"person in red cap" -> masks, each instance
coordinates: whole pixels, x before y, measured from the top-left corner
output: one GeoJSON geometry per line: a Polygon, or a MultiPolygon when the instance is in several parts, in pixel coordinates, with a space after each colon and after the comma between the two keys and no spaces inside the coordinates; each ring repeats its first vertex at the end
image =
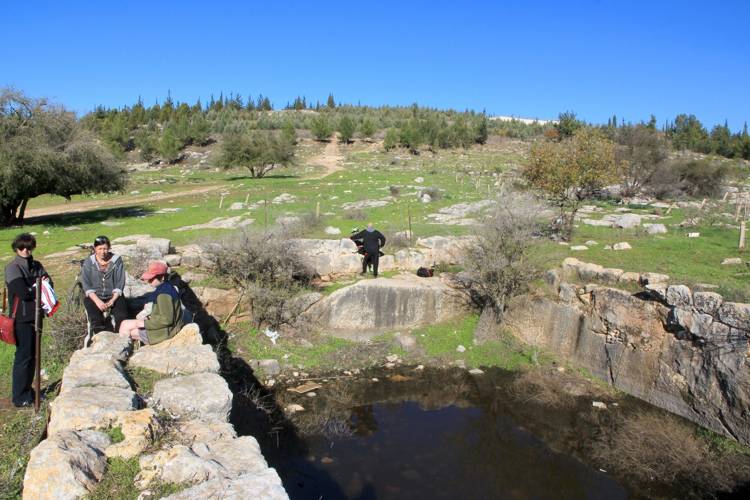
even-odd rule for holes
{"type": "Polygon", "coordinates": [[[151,261],[141,279],[155,288],[151,314],[145,319],[130,319],[122,321],[119,331],[120,336],[138,340],[145,344],[156,344],[174,336],[184,326],[180,299],[177,291],[173,285],[166,281],[168,270],[166,263],[159,261],[151,261]]]}

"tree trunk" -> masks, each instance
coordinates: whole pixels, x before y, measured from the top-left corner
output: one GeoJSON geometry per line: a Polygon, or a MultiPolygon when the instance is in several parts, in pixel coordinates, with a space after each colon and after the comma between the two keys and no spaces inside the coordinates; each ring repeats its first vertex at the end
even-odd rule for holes
{"type": "Polygon", "coordinates": [[[26,207],[27,207],[28,199],[29,198],[25,198],[21,203],[19,208],[18,210],[18,214],[16,218],[16,223],[20,225],[22,225],[24,220],[26,207]]]}

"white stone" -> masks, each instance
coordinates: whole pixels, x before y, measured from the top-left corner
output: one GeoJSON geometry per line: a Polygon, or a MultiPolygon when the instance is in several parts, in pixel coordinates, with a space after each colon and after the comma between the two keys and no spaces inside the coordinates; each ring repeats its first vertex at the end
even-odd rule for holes
{"type": "Polygon", "coordinates": [[[652,235],[659,234],[665,234],[668,232],[666,226],[663,224],[650,224],[647,228],[647,233],[652,235]]]}
{"type": "Polygon", "coordinates": [[[696,238],[700,237],[700,233],[696,232],[692,232],[687,234],[688,238],[696,238]]]}
{"type": "Polygon", "coordinates": [[[613,250],[618,251],[624,250],[628,250],[632,248],[629,243],[625,242],[620,242],[613,245],[613,250]]]}
{"type": "Polygon", "coordinates": [[[588,250],[588,247],[584,245],[573,245],[575,246],[571,246],[570,249],[572,251],[583,251],[588,250]]]}
{"type": "Polygon", "coordinates": [[[132,390],[110,387],[105,388],[95,387],[77,387],[63,393],[50,403],[52,414],[48,429],[50,435],[67,430],[79,430],[108,428],[116,419],[119,411],[127,411],[137,409],[139,402],[138,398],[132,390]]]}
{"type": "Polygon", "coordinates": [[[325,233],[331,235],[336,235],[341,234],[341,230],[339,228],[330,226],[327,226],[325,229],[325,233]]]}
{"type": "Polygon", "coordinates": [[[211,373],[201,373],[192,375],[160,380],[155,384],[152,398],[155,404],[175,415],[209,421],[227,421],[232,402],[232,394],[226,382],[221,376],[211,373]]]}
{"type": "Polygon", "coordinates": [[[626,213],[622,215],[615,218],[613,222],[613,226],[619,228],[633,228],[639,226],[641,223],[641,217],[635,214],[626,213]]]}
{"type": "Polygon", "coordinates": [[[724,258],[721,263],[721,265],[741,265],[742,263],[742,259],[738,257],[733,257],[729,258],[724,258]]]}

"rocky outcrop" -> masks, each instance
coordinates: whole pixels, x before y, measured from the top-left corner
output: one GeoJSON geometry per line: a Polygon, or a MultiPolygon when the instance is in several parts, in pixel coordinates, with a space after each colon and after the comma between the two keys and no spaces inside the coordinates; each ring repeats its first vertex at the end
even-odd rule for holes
{"type": "Polygon", "coordinates": [[[300,321],[312,323],[325,332],[335,335],[363,340],[383,331],[404,328],[410,328],[428,324],[441,322],[465,313],[469,307],[469,299],[467,294],[448,285],[439,278],[422,278],[409,274],[404,274],[391,279],[380,278],[360,281],[353,285],[338,290],[314,304],[300,316],[300,321]]]}
{"type": "MultiPolygon", "coordinates": [[[[456,237],[435,236],[418,239],[414,248],[396,250],[393,255],[387,254],[380,258],[379,268],[381,271],[402,270],[414,272],[419,267],[428,267],[434,264],[455,264],[461,261],[464,247],[472,241],[472,237],[456,237]]],[[[304,256],[310,266],[321,276],[340,274],[350,274],[361,271],[362,257],[357,252],[356,246],[348,237],[339,240],[311,239],[298,239],[293,241],[292,248],[304,256]]],[[[389,249],[387,244],[382,250],[387,253],[389,249]]]]}
{"type": "MultiPolygon", "coordinates": [[[[750,338],[750,305],[726,302],[717,293],[694,291],[683,285],[670,285],[663,281],[649,282],[650,275],[640,275],[647,291],[636,294],[610,287],[592,284],[581,286],[562,281],[555,284],[558,299],[525,296],[514,298],[505,316],[506,324],[516,336],[531,344],[548,349],[587,368],[598,377],[631,394],[713,430],[732,437],[746,444],[750,444],[750,427],[746,424],[750,410],[750,372],[748,364],[748,342],[750,338]]],[[[576,276],[600,277],[603,270],[592,264],[573,263],[566,259],[568,270],[575,270],[576,276]]]]}
{"type": "Polygon", "coordinates": [[[130,357],[130,342],[113,333],[103,332],[95,336],[91,347],[76,351],[64,372],[61,393],[50,405],[51,415],[47,438],[32,451],[24,480],[24,499],[78,499],[90,493],[106,472],[107,457],[139,458],[140,469],[136,485],[145,490],[154,481],[179,484],[187,488],[175,498],[231,498],[259,498],[288,499],[276,471],[268,466],[255,439],[250,436],[238,437],[228,421],[233,396],[225,380],[217,374],[220,365],[210,346],[204,345],[197,325],[189,324],[173,338],[160,344],[143,347],[130,357]],[[159,372],[167,376],[155,384],[152,397],[146,400],[151,408],[141,408],[146,403],[132,390],[123,370],[123,362],[159,372]],[[105,432],[116,428],[124,439],[114,444],[105,432]],[[154,409],[161,410],[172,419],[169,426],[162,425],[154,409]],[[156,439],[166,427],[177,429],[177,434],[169,438],[156,439]],[[149,455],[143,451],[157,446],[149,455]]]}

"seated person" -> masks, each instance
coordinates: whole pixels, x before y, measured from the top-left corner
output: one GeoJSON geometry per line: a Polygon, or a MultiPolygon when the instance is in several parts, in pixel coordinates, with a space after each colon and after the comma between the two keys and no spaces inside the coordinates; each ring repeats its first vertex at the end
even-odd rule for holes
{"type": "Polygon", "coordinates": [[[138,340],[145,344],[156,344],[172,337],[181,330],[184,325],[182,307],[178,292],[173,285],[166,281],[168,270],[166,263],[159,261],[150,261],[146,272],[144,272],[141,279],[145,281],[154,288],[151,313],[144,319],[130,319],[122,321],[119,331],[120,336],[138,340]]]}
{"type": "Polygon", "coordinates": [[[127,318],[127,309],[123,295],[126,279],[123,261],[120,256],[110,252],[110,240],[105,236],[98,236],[93,243],[94,253],[83,262],[80,280],[85,294],[84,303],[93,334],[106,330],[112,330],[110,315],[115,319],[114,331],[118,331],[122,321],[127,318]]]}

